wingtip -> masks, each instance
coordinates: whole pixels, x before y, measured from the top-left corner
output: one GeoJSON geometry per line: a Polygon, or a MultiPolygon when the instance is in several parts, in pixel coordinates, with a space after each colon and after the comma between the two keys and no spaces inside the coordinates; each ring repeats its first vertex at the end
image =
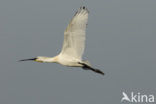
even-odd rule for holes
{"type": "Polygon", "coordinates": [[[80,8],[80,12],[82,10],[86,10],[89,14],[89,11],[86,6],[81,6],[80,8]]]}
{"type": "Polygon", "coordinates": [[[88,8],[85,6],[80,6],[80,9],[82,9],[86,10],[88,8]]]}

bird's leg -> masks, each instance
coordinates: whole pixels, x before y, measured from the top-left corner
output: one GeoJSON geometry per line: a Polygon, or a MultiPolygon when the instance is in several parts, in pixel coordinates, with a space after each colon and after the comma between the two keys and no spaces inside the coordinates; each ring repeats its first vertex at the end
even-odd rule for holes
{"type": "Polygon", "coordinates": [[[83,65],[82,68],[82,69],[87,70],[91,70],[97,73],[104,75],[104,72],[100,71],[102,70],[92,68],[92,67],[84,63],[79,62],[79,64],[83,65]]]}

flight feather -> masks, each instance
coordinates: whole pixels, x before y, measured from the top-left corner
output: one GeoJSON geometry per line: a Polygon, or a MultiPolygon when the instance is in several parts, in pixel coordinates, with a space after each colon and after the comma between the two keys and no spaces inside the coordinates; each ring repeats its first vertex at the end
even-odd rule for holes
{"type": "Polygon", "coordinates": [[[75,14],[73,17],[65,30],[64,34],[64,38],[63,47],[61,53],[61,54],[66,55],[68,55],[75,58],[80,59],[81,59],[82,56],[84,51],[85,45],[85,39],[86,31],[86,27],[88,20],[88,14],[89,12],[86,7],[80,7],[80,8],[75,14]]]}

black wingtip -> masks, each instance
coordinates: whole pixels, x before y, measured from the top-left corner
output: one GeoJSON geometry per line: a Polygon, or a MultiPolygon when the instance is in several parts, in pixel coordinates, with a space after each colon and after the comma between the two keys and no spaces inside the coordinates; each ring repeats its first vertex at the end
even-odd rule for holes
{"type": "Polygon", "coordinates": [[[84,6],[81,6],[80,9],[88,9],[84,6]]]}
{"type": "Polygon", "coordinates": [[[89,11],[86,6],[81,6],[79,10],[79,11],[84,10],[86,10],[89,14],[89,11]]]}

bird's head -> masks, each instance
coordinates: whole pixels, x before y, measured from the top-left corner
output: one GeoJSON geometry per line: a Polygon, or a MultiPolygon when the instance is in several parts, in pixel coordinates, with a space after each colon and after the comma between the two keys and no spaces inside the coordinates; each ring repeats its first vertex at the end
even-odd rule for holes
{"type": "Polygon", "coordinates": [[[43,60],[47,59],[45,58],[47,57],[39,56],[38,57],[27,59],[23,59],[18,61],[32,61],[41,62],[45,62],[43,60]]]}
{"type": "Polygon", "coordinates": [[[39,56],[34,60],[37,62],[46,62],[49,58],[50,57],[39,56]]]}

